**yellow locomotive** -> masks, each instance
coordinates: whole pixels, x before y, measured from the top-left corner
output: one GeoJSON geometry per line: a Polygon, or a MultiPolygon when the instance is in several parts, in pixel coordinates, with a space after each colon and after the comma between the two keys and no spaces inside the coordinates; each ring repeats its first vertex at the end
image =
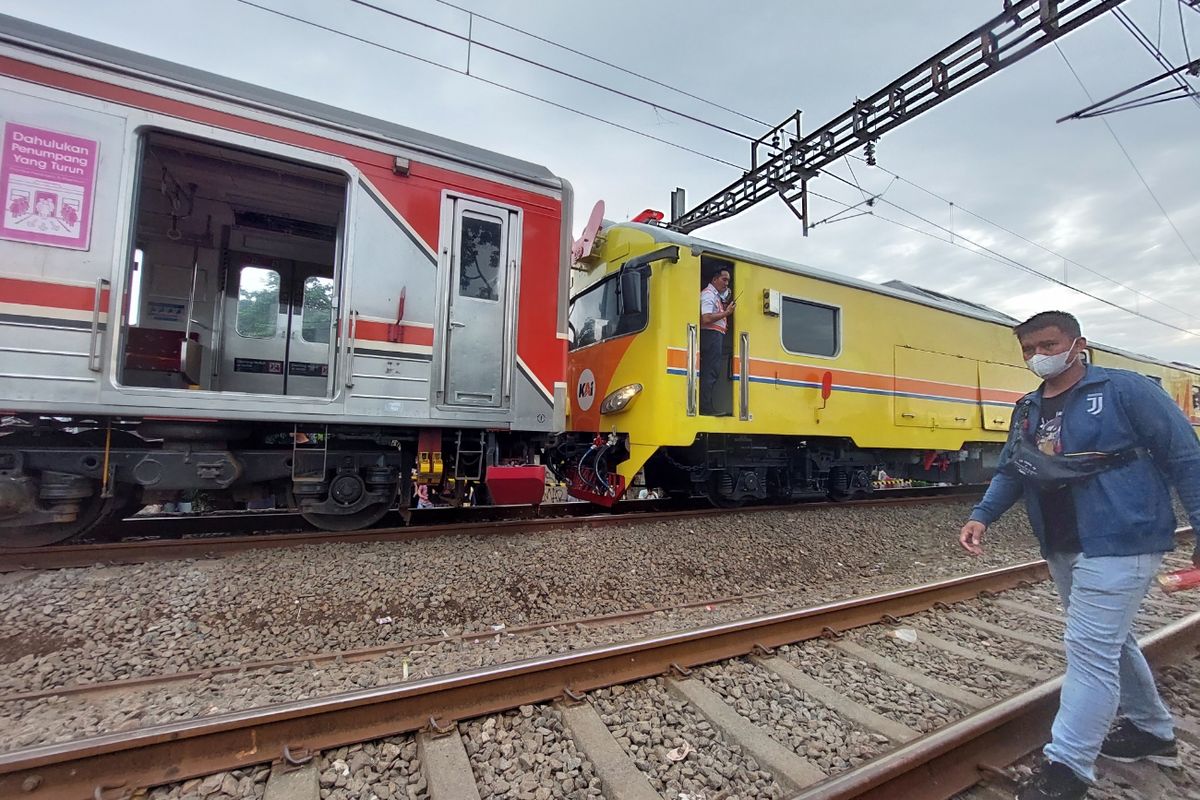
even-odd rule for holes
{"type": "MultiPolygon", "coordinates": [[[[716,504],[735,505],[750,499],[783,500],[822,496],[844,498],[871,492],[881,477],[953,483],[987,480],[1007,435],[1013,403],[1038,384],[1026,368],[1010,327],[1017,321],[984,307],[899,282],[877,285],[691,237],[660,227],[635,222],[605,225],[576,266],[585,270],[582,290],[573,294],[569,316],[568,425],[551,462],[574,496],[609,506],[623,496],[641,470],[647,486],[708,497],[716,504]],[[703,414],[700,402],[701,290],[718,270],[728,270],[736,307],[720,340],[722,373],[703,414]]],[[[1200,428],[1200,368],[1161,362],[1094,344],[1087,355],[1094,363],[1137,371],[1158,381],[1200,428]]]]}

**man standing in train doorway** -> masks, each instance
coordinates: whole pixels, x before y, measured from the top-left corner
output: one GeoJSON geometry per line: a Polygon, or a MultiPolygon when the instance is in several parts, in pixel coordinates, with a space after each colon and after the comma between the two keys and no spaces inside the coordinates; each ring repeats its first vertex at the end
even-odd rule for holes
{"type": "Polygon", "coordinates": [[[730,292],[731,272],[726,268],[720,268],[702,291],[700,298],[700,389],[699,410],[701,415],[729,416],[732,410],[722,407],[727,404],[728,392],[717,392],[718,383],[728,384],[728,358],[724,351],[724,339],[727,332],[728,319],[734,312],[735,302],[726,302],[730,292]]]}
{"type": "MultiPolygon", "coordinates": [[[[962,547],[978,556],[986,528],[1024,495],[1029,519],[1066,610],[1065,643],[1067,666],[1043,767],[1021,787],[1017,800],[1075,800],[1086,796],[1098,755],[1124,762],[1146,760],[1173,767],[1179,764],[1171,715],[1160,698],[1151,673],[1131,631],[1133,620],[1165,553],[1175,548],[1175,520],[1168,483],[1173,484],[1194,528],[1200,531],[1200,441],[1182,412],[1163,389],[1149,378],[1125,370],[1096,367],[1085,362],[1086,344],[1076,319],[1063,311],[1041,312],[1014,328],[1029,369],[1044,380],[1040,387],[1017,402],[997,473],[959,535],[962,547]],[[1109,730],[1118,711],[1122,718],[1109,730]]],[[[1192,558],[1200,566],[1200,549],[1192,558]]]]}

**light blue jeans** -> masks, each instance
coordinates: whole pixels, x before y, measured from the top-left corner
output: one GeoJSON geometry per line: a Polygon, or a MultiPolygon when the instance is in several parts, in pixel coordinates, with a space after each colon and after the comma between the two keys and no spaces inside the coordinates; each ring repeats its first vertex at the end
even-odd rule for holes
{"type": "Polygon", "coordinates": [[[1095,782],[1094,764],[1117,710],[1137,727],[1160,738],[1173,739],[1173,719],[1158,694],[1151,672],[1131,632],[1134,617],[1163,558],[1163,553],[1090,558],[1080,554],[1051,554],[1046,559],[1066,611],[1065,643],[1067,666],[1060,699],[1060,707],[1052,727],[1052,740],[1044,749],[1045,757],[1066,765],[1087,781],[1095,782]]]}

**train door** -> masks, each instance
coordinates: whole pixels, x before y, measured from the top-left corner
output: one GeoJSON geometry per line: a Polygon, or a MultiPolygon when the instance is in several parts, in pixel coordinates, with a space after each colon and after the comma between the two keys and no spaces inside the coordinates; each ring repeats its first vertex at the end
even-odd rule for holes
{"type": "Polygon", "coordinates": [[[327,396],[335,314],[335,287],[331,268],[284,259],[275,259],[230,251],[226,289],[220,386],[221,390],[277,395],[327,396]]]}
{"type": "Polygon", "coordinates": [[[507,408],[517,267],[514,242],[518,241],[519,216],[512,210],[460,198],[451,198],[451,234],[448,248],[450,284],[443,318],[445,322],[440,395],[442,405],[496,408],[507,408]]]}

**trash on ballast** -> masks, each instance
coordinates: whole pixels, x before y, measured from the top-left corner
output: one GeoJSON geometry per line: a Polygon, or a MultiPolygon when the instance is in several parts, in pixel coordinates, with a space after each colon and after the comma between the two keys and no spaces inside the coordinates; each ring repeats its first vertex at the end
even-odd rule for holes
{"type": "Polygon", "coordinates": [[[491,630],[496,632],[503,631],[506,626],[502,622],[498,624],[494,624],[489,626],[491,630]]]}
{"type": "Polygon", "coordinates": [[[392,616],[380,616],[375,619],[376,623],[380,625],[393,624],[394,620],[392,616]]]}
{"type": "Polygon", "coordinates": [[[694,747],[689,742],[685,741],[682,745],[668,751],[666,755],[670,761],[677,762],[684,760],[689,755],[695,751],[694,747]]]}
{"type": "Polygon", "coordinates": [[[407,656],[406,656],[401,659],[402,673],[402,680],[406,681],[409,679],[411,659],[407,656]]]}
{"type": "Polygon", "coordinates": [[[898,628],[891,631],[890,635],[899,640],[909,643],[916,643],[918,640],[917,632],[913,629],[909,628],[898,628]]]}

